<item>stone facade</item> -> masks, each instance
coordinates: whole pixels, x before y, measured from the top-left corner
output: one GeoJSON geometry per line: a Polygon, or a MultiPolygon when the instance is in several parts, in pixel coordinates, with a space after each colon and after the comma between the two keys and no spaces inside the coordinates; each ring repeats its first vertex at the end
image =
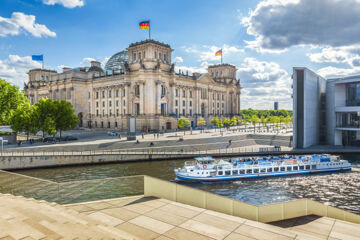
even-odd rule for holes
{"type": "Polygon", "coordinates": [[[147,40],[130,44],[128,48],[128,61],[125,65],[125,69],[109,73],[102,70],[99,62],[92,62],[90,68],[64,69],[63,73],[41,69],[34,69],[29,71],[29,82],[25,86],[25,93],[33,104],[43,97],[55,99],[64,99],[72,103],[80,120],[79,126],[95,128],[107,128],[123,130],[127,130],[129,116],[136,116],[136,128],[141,131],[173,129],[177,127],[177,117],[186,116],[192,122],[192,126],[196,126],[197,119],[202,116],[208,121],[213,117],[229,117],[240,114],[240,80],[236,79],[236,67],[229,64],[223,64],[210,66],[205,74],[195,73],[191,74],[180,72],[175,72],[171,59],[172,50],[169,45],[152,40],[147,40]]]}

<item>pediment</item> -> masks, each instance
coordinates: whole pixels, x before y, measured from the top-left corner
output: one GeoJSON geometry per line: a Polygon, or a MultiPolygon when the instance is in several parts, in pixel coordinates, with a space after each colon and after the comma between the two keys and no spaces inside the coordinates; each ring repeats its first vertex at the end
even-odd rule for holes
{"type": "Polygon", "coordinates": [[[211,84],[216,83],[212,77],[207,73],[202,75],[198,78],[198,82],[206,84],[211,84]]]}

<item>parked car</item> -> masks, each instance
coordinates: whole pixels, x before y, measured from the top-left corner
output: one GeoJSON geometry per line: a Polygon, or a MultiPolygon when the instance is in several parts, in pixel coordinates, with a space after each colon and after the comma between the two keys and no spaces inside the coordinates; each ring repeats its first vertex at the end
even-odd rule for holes
{"type": "Polygon", "coordinates": [[[59,141],[60,140],[54,137],[47,137],[45,138],[44,138],[43,142],[46,142],[55,143],[59,141]]]}
{"type": "Polygon", "coordinates": [[[117,135],[119,134],[114,131],[109,131],[106,133],[110,136],[119,136],[117,135]]]}
{"type": "Polygon", "coordinates": [[[78,138],[73,136],[67,136],[62,139],[65,141],[71,141],[78,140],[78,138]]]}

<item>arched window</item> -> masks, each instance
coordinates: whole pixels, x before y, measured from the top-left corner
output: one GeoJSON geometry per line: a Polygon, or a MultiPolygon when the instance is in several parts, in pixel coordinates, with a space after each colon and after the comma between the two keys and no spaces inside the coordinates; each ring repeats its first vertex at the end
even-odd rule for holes
{"type": "Polygon", "coordinates": [[[166,93],[166,89],[162,84],[161,86],[161,97],[164,97],[166,93]]]}
{"type": "Polygon", "coordinates": [[[139,97],[140,95],[140,85],[136,85],[135,88],[135,96],[139,97]]]}

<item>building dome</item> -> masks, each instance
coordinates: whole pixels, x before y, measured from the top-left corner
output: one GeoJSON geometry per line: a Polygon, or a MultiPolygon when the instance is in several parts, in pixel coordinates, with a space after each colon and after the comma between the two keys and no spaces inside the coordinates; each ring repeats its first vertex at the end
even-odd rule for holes
{"type": "Polygon", "coordinates": [[[107,71],[118,70],[122,71],[126,70],[125,69],[124,63],[128,61],[128,51],[124,50],[113,55],[107,62],[105,66],[105,70],[107,71]]]}

